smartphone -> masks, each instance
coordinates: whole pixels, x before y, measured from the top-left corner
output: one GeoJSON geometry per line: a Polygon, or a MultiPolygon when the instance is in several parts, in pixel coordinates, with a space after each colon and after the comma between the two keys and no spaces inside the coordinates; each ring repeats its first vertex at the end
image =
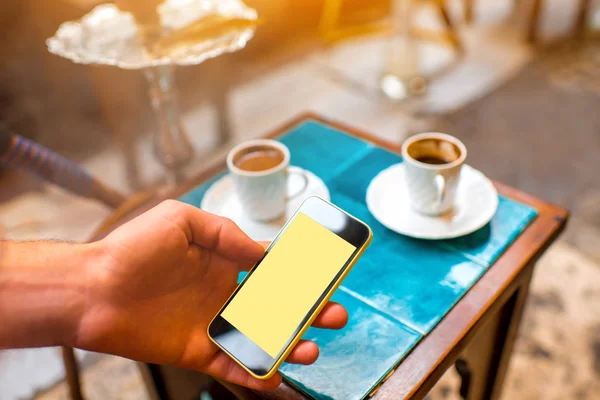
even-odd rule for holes
{"type": "Polygon", "coordinates": [[[295,346],[370,242],[372,235],[368,226],[332,204],[318,197],[308,197],[278,234],[266,251],[264,256],[251,270],[208,326],[208,334],[212,341],[253,376],[260,379],[268,379],[273,375],[295,346]]]}

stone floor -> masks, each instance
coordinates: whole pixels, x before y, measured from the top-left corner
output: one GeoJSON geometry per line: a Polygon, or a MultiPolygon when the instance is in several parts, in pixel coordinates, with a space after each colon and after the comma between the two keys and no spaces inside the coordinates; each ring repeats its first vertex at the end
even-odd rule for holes
{"type": "MultiPolygon", "coordinates": [[[[513,399],[533,400],[538,399],[556,400],[561,399],[596,399],[600,390],[600,265],[563,240],[549,250],[539,263],[534,277],[521,328],[510,364],[502,398],[506,400],[513,399]]],[[[429,400],[458,400],[459,377],[453,368],[447,372],[428,396],[429,400]]]]}
{"type": "MultiPolygon", "coordinates": [[[[536,275],[523,326],[506,384],[505,399],[572,398],[592,399],[600,377],[599,301],[600,269],[597,248],[600,238],[600,190],[577,199],[573,203],[574,216],[563,240],[551,249],[541,261],[536,275]]],[[[372,93],[381,65],[382,43],[374,40],[339,47],[327,54],[311,55],[240,86],[231,94],[233,140],[223,147],[216,147],[215,135],[205,134],[213,124],[213,113],[204,106],[185,115],[185,124],[192,128],[192,138],[199,153],[190,170],[196,170],[224,152],[232,143],[260,135],[302,111],[313,110],[331,118],[342,120],[393,141],[400,141],[410,133],[428,128],[433,121],[412,118],[406,107],[391,106],[372,97],[372,93]],[[359,89],[347,86],[341,76],[346,76],[359,83],[359,89]]],[[[450,113],[484,96],[518,73],[534,56],[534,51],[521,40],[519,22],[514,17],[505,22],[512,0],[480,0],[485,6],[478,7],[478,24],[461,31],[467,46],[466,56],[448,73],[432,82],[428,95],[415,106],[421,111],[441,115],[450,113]]],[[[48,186],[35,186],[35,189],[0,204],[0,218],[10,239],[42,239],[84,240],[110,211],[95,203],[79,199],[48,186]]],[[[67,399],[58,349],[38,349],[0,352],[0,398],[10,400],[37,398],[46,400],[67,399]]],[[[124,359],[80,352],[84,368],[84,390],[89,399],[147,399],[134,363],[124,359]]],[[[87,169],[123,190],[129,190],[123,159],[113,145],[109,144],[82,162],[87,169]]],[[[573,2],[566,0],[551,0],[542,28],[550,37],[565,30],[573,13],[573,2]]],[[[145,183],[159,182],[163,173],[152,157],[148,139],[139,143],[145,183]]],[[[425,45],[422,49],[427,65],[432,68],[453,58],[445,49],[425,45]]],[[[458,385],[453,371],[449,371],[431,394],[431,398],[453,398],[450,389],[458,385]]],[[[5,193],[13,182],[3,177],[0,181],[0,192],[5,193]]],[[[435,25],[436,21],[424,11],[424,23],[435,25]]]]}

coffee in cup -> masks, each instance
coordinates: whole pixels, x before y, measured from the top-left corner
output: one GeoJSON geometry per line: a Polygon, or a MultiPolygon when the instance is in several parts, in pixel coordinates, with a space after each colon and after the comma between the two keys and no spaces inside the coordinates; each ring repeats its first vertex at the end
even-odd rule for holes
{"type": "Polygon", "coordinates": [[[285,155],[280,151],[272,147],[263,145],[264,146],[249,147],[244,149],[236,154],[233,160],[234,165],[241,170],[245,171],[254,172],[265,171],[276,167],[284,161],[285,155]]]}
{"type": "Polygon", "coordinates": [[[301,169],[289,166],[290,160],[290,153],[288,148],[279,141],[263,139],[246,141],[234,147],[227,156],[227,165],[232,177],[235,191],[241,206],[245,213],[251,218],[258,221],[269,221],[279,217],[285,213],[287,202],[305,191],[308,185],[308,178],[301,169]],[[288,194],[288,177],[291,173],[300,175],[303,179],[304,184],[301,190],[293,194],[288,194]]]}
{"type": "Polygon", "coordinates": [[[402,145],[402,154],[404,159],[407,189],[411,206],[418,212],[427,215],[436,216],[448,212],[453,208],[460,176],[460,170],[466,159],[467,153],[466,147],[461,141],[450,135],[442,133],[422,133],[407,139],[402,145]]]}

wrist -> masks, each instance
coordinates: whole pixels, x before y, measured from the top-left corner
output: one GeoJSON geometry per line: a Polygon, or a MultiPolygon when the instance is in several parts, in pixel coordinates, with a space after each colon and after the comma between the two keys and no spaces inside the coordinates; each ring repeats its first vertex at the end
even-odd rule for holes
{"type": "Polygon", "coordinates": [[[104,257],[102,247],[100,242],[92,242],[94,243],[79,244],[74,247],[73,260],[77,260],[77,265],[71,266],[78,275],[77,279],[73,281],[74,285],[68,295],[71,300],[70,306],[63,315],[64,317],[61,323],[61,336],[62,344],[68,347],[80,348],[82,326],[83,322],[93,306],[94,292],[98,290],[99,285],[96,272],[100,268],[103,263],[104,257]]]}
{"type": "Polygon", "coordinates": [[[88,271],[94,252],[94,245],[43,242],[27,243],[18,243],[4,242],[0,259],[0,306],[3,322],[0,326],[0,348],[38,347],[63,345],[72,346],[77,340],[78,325],[85,310],[89,289],[88,271]]]}
{"type": "Polygon", "coordinates": [[[65,346],[84,349],[94,351],[94,345],[89,343],[90,333],[88,328],[89,324],[88,321],[93,318],[96,311],[96,306],[105,285],[103,277],[103,273],[108,262],[108,258],[105,253],[102,241],[98,241],[79,245],[77,252],[77,258],[81,260],[80,268],[81,278],[81,285],[76,302],[77,306],[72,309],[73,312],[68,314],[63,322],[64,330],[63,338],[65,346]]]}

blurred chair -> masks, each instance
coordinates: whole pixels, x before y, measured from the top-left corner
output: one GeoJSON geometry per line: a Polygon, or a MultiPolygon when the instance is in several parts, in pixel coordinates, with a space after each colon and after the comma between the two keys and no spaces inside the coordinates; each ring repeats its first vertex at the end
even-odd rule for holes
{"type": "Polygon", "coordinates": [[[74,162],[31,140],[13,133],[4,126],[0,126],[0,162],[7,166],[22,169],[64,189],[76,195],[97,200],[111,208],[115,208],[122,204],[126,198],[123,194],[94,178],[85,170],[74,162]]]}
{"type": "Polygon", "coordinates": [[[327,43],[331,44],[355,37],[373,34],[382,34],[391,30],[391,25],[388,17],[392,14],[394,0],[375,0],[367,3],[354,0],[325,0],[319,25],[319,31],[321,36],[327,43]]]}
{"type": "MultiPolygon", "coordinates": [[[[84,169],[76,163],[31,140],[11,132],[6,126],[0,124],[0,164],[13,168],[22,169],[73,194],[98,201],[111,208],[115,208],[130,202],[142,202],[148,197],[144,194],[134,196],[127,200],[125,195],[114,189],[109,187],[92,176],[84,169]]],[[[81,390],[78,367],[73,349],[62,347],[62,355],[66,378],[72,400],[83,400],[81,390]]]]}
{"type": "MultiPolygon", "coordinates": [[[[546,0],[531,0],[531,7],[527,32],[527,39],[532,43],[537,41],[539,21],[546,0]]],[[[592,1],[590,0],[578,0],[579,6],[578,5],[577,17],[573,31],[575,35],[580,36],[585,32],[586,23],[588,14],[592,1]]]]}
{"type": "MultiPolygon", "coordinates": [[[[450,17],[449,11],[445,4],[446,0],[412,0],[414,3],[419,4],[432,3],[435,7],[441,19],[441,21],[446,31],[442,33],[439,32],[415,28],[413,33],[417,39],[443,42],[447,42],[453,47],[455,51],[460,52],[464,50],[455,26],[450,17]]],[[[470,2],[473,0],[463,0],[465,4],[470,2]]],[[[465,6],[465,10],[469,7],[465,6]]]]}
{"type": "MultiPolygon", "coordinates": [[[[378,0],[371,2],[356,0],[325,0],[318,30],[327,47],[331,47],[349,39],[371,35],[383,35],[391,37],[386,55],[388,65],[382,75],[379,85],[381,94],[395,102],[402,101],[425,92],[427,85],[427,80],[440,75],[452,68],[463,53],[463,46],[447,8],[445,0],[378,0]],[[426,77],[420,71],[417,48],[415,44],[417,40],[430,41],[450,45],[457,57],[451,65],[446,66],[426,77]],[[414,26],[415,9],[424,6],[432,6],[443,26],[443,31],[427,29],[414,26]],[[398,76],[398,64],[402,64],[402,76],[398,76]]],[[[322,65],[323,70],[335,80],[364,94],[374,91],[347,74],[327,65],[322,65]]],[[[465,7],[471,4],[471,0],[463,0],[465,7]]]]}
{"type": "MultiPolygon", "coordinates": [[[[438,13],[446,31],[442,33],[419,28],[412,28],[411,32],[415,39],[438,41],[449,43],[455,50],[462,51],[462,45],[454,25],[450,18],[446,4],[446,0],[378,0],[370,2],[365,2],[357,0],[325,0],[319,28],[321,36],[329,45],[355,37],[373,34],[389,34],[394,27],[388,17],[393,17],[394,2],[408,2],[411,7],[432,4],[438,13]]],[[[472,0],[463,0],[465,4],[465,9],[470,8],[472,0]]]]}

